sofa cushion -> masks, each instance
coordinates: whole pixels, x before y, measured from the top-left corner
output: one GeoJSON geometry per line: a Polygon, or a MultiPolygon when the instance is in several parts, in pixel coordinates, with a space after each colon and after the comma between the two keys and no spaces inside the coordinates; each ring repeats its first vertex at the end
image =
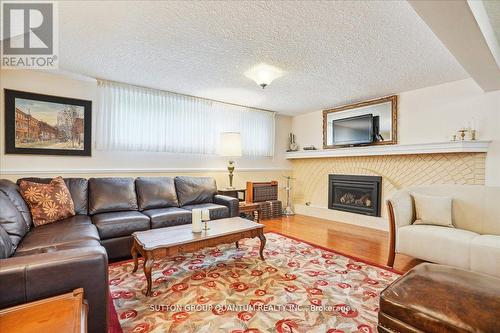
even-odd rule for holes
{"type": "Polygon", "coordinates": [[[124,178],[113,177],[109,178],[89,178],[89,214],[92,215],[105,212],[124,211],[133,211],[138,209],[136,196],[134,179],[130,178],[124,178]]]}
{"type": "Polygon", "coordinates": [[[479,235],[473,232],[460,229],[439,226],[427,225],[411,225],[398,228],[396,239],[396,252],[408,255],[428,261],[447,265],[456,266],[468,269],[470,264],[470,244],[473,238],[479,235]]]}
{"type": "MultiPolygon", "coordinates": [[[[63,178],[66,185],[70,193],[73,200],[74,206],[75,214],[84,215],[88,214],[88,180],[84,178],[63,178]]],[[[49,178],[27,177],[25,178],[21,178],[17,180],[17,184],[24,180],[26,181],[47,184],[53,179],[49,178]]]]}
{"type": "Polygon", "coordinates": [[[126,211],[122,212],[116,212],[102,213],[92,216],[92,221],[97,228],[101,239],[106,239],[125,236],[130,236],[133,232],[146,230],[150,229],[150,219],[145,215],[136,211],[126,211]]]}
{"type": "Polygon", "coordinates": [[[62,178],[63,177],[56,177],[48,184],[37,183],[25,181],[21,181],[19,186],[21,194],[30,207],[30,211],[32,216],[33,224],[38,227],[38,226],[47,224],[70,217],[75,215],[73,202],[69,191],[62,178]]]}
{"type": "Polygon", "coordinates": [[[217,193],[217,189],[215,179],[208,177],[195,177],[179,176],[175,178],[175,184],[178,198],[180,206],[203,203],[209,203],[213,202],[213,196],[217,193]]]}
{"type": "Polygon", "coordinates": [[[46,248],[50,248],[52,252],[56,248],[62,248],[66,249],[70,248],[88,246],[98,246],[100,243],[99,235],[96,228],[91,222],[90,217],[82,215],[79,215],[48,224],[37,227],[27,234],[17,248],[16,255],[22,255],[47,252],[46,248]]]}
{"type": "Polygon", "coordinates": [[[15,249],[12,244],[9,236],[3,227],[0,224],[0,259],[8,258],[9,257],[14,253],[15,249]]]}
{"type": "Polygon", "coordinates": [[[96,248],[101,246],[100,241],[91,239],[83,239],[70,241],[64,243],[50,244],[44,246],[29,248],[31,249],[23,249],[14,253],[12,257],[30,256],[33,255],[45,253],[50,253],[60,251],[76,249],[81,248],[96,248]]]}
{"type": "Polygon", "coordinates": [[[130,258],[131,254],[131,249],[133,242],[133,236],[125,236],[123,237],[114,238],[106,239],[101,241],[101,245],[105,248],[109,259],[112,260],[130,258]]]}
{"type": "Polygon", "coordinates": [[[500,277],[500,236],[496,235],[481,235],[472,239],[471,244],[471,250],[470,269],[479,272],[495,276],[500,277]]]}
{"type": "Polygon", "coordinates": [[[168,208],[164,208],[147,210],[142,212],[144,214],[148,216],[151,220],[151,228],[158,228],[167,227],[191,223],[192,219],[192,212],[188,210],[175,207],[170,207],[168,208]]]}
{"type": "MultiPolygon", "coordinates": [[[[22,214],[16,206],[14,201],[2,191],[0,191],[0,225],[9,237],[11,243],[14,250],[15,250],[22,239],[26,234],[29,230],[29,226],[27,225],[25,220],[22,214]]],[[[22,201],[22,199],[19,193],[18,194],[22,201]]]]}
{"type": "Polygon", "coordinates": [[[174,179],[169,177],[140,177],[135,180],[137,195],[138,207],[140,211],[149,209],[173,207],[179,207],[175,186],[174,179]]]}
{"type": "Polygon", "coordinates": [[[183,206],[182,208],[191,211],[191,210],[196,208],[201,209],[208,209],[210,214],[210,219],[212,220],[224,218],[228,218],[229,216],[229,208],[226,206],[210,203],[205,203],[201,204],[196,204],[183,206]]]}
{"type": "MultiPolygon", "coordinates": [[[[32,223],[31,214],[29,208],[27,204],[22,197],[19,191],[19,186],[11,181],[3,179],[0,179],[0,193],[3,193],[2,197],[8,201],[19,211],[21,219],[25,226],[26,232],[30,230],[32,223]]],[[[8,233],[9,233],[9,229],[5,228],[8,233]]],[[[2,209],[0,209],[0,214],[1,216],[2,209]]],[[[2,208],[1,204],[0,208],[2,208]]]]}
{"type": "Polygon", "coordinates": [[[435,225],[449,227],[454,227],[452,220],[452,198],[448,197],[432,196],[415,193],[411,195],[414,197],[416,216],[416,220],[413,224],[420,224],[435,225]]]}

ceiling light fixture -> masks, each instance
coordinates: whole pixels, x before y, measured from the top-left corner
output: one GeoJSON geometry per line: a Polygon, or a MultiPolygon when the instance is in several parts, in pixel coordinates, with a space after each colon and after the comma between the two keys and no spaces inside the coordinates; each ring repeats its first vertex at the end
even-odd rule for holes
{"type": "Polygon", "coordinates": [[[267,86],[274,80],[282,76],[283,76],[284,72],[278,68],[264,63],[260,63],[250,69],[244,73],[245,76],[251,79],[264,89],[267,86]]]}

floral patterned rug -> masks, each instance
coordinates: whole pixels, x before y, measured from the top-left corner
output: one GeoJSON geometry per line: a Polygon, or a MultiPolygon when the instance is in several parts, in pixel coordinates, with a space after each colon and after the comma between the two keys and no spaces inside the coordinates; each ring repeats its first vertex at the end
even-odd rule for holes
{"type": "Polygon", "coordinates": [[[109,272],[110,292],[123,332],[206,332],[253,333],[326,332],[330,333],[351,332],[376,332],[379,293],[400,275],[396,272],[369,264],[334,252],[274,233],[266,233],[265,261],[260,261],[258,253],[260,241],[256,239],[246,239],[240,242],[239,250],[232,244],[224,245],[166,259],[156,262],[153,268],[153,297],[145,297],[144,292],[146,285],[141,262],[138,272],[132,273],[133,263],[129,261],[110,265],[109,272]]]}

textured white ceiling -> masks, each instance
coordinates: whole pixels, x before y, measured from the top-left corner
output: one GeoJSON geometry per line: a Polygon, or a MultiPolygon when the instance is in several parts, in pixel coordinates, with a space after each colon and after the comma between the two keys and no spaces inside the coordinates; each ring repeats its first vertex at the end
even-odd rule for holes
{"type": "Polygon", "coordinates": [[[448,51],[407,3],[402,1],[290,2],[223,2],[69,1],[59,3],[60,65],[62,69],[91,76],[267,109],[291,115],[318,110],[354,101],[377,97],[465,78],[467,74],[448,51]],[[286,74],[263,90],[242,73],[261,61],[285,70],[286,74]]]}
{"type": "Polygon", "coordinates": [[[495,1],[491,0],[486,0],[488,1],[483,1],[484,6],[486,11],[489,18],[489,20],[494,31],[498,42],[500,45],[500,1],[496,0],[495,1]]]}

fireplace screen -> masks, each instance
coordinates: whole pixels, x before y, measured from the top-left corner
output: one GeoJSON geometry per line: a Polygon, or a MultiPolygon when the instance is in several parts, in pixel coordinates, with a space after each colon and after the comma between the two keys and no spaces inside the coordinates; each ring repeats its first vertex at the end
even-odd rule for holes
{"type": "Polygon", "coordinates": [[[329,175],[329,208],[337,210],[345,211],[373,216],[380,216],[380,199],[381,177],[375,176],[340,175],[329,175]]]}

